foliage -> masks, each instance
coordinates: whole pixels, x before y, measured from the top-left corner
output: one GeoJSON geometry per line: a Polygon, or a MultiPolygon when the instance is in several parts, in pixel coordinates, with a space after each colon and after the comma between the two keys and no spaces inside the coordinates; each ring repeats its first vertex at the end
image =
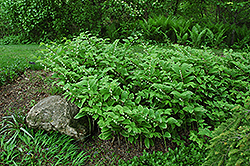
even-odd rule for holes
{"type": "Polygon", "coordinates": [[[13,80],[27,69],[29,65],[22,63],[24,61],[20,60],[15,60],[17,61],[12,61],[15,63],[7,67],[2,67],[0,70],[0,86],[5,84],[6,83],[13,81],[13,80]]]}
{"type": "Polygon", "coordinates": [[[173,150],[170,148],[168,148],[168,152],[164,153],[160,151],[154,152],[152,154],[148,153],[144,150],[143,155],[139,157],[135,157],[128,161],[120,160],[119,161],[118,165],[123,166],[127,166],[131,165],[136,166],[144,165],[153,166],[167,165],[176,166],[189,166],[198,165],[196,166],[202,165],[205,159],[206,154],[205,147],[201,148],[197,147],[197,145],[193,143],[187,146],[183,145],[182,145],[173,150]]]}
{"type": "Polygon", "coordinates": [[[177,43],[182,44],[186,44],[188,41],[188,39],[190,36],[188,32],[192,25],[191,20],[188,20],[181,18],[177,19],[176,19],[171,22],[173,22],[173,26],[172,27],[175,33],[177,39],[177,43]]]}
{"type": "Polygon", "coordinates": [[[209,153],[206,159],[206,162],[202,165],[227,165],[225,166],[232,165],[250,165],[250,153],[249,149],[250,143],[250,113],[249,108],[250,99],[248,98],[246,103],[245,108],[241,106],[237,106],[231,110],[234,114],[232,118],[227,119],[225,123],[220,124],[215,130],[212,135],[212,138],[208,147],[209,153]]]}
{"type": "Polygon", "coordinates": [[[199,47],[203,46],[216,47],[230,47],[240,49],[244,48],[247,49],[250,41],[248,36],[249,26],[249,2],[240,0],[229,2],[218,2],[214,0],[209,1],[177,0],[173,1],[136,0],[111,0],[107,1],[101,0],[27,0],[8,0],[6,1],[0,0],[0,44],[7,44],[38,42],[59,41],[64,37],[72,39],[74,35],[78,35],[82,32],[87,30],[101,37],[108,37],[113,41],[131,36],[142,36],[144,39],[159,42],[166,42],[169,40],[173,43],[177,43],[187,45],[188,43],[192,46],[199,47]]]}
{"type": "Polygon", "coordinates": [[[69,137],[55,132],[51,133],[46,133],[40,130],[36,132],[30,129],[28,129],[24,122],[25,122],[25,117],[23,114],[16,112],[15,115],[7,116],[2,119],[4,119],[1,123],[1,128],[0,132],[1,138],[0,140],[1,146],[0,164],[5,165],[5,164],[12,165],[44,165],[48,164],[57,165],[68,165],[66,164],[75,165],[81,165],[85,163],[88,156],[84,156],[85,152],[84,151],[80,152],[78,148],[72,143],[73,139],[69,137]]]}
{"type": "Polygon", "coordinates": [[[130,142],[143,141],[148,148],[153,144],[155,138],[171,139],[179,144],[181,140],[179,133],[189,133],[189,139],[197,142],[201,148],[205,140],[203,136],[210,136],[209,126],[214,125],[222,121],[231,116],[230,110],[234,104],[242,104],[249,94],[249,74],[250,70],[248,53],[242,54],[234,53],[225,51],[223,58],[213,54],[209,51],[198,50],[174,45],[172,49],[166,49],[144,44],[138,45],[143,49],[139,51],[134,50],[132,46],[135,41],[133,38],[124,40],[125,44],[118,44],[118,40],[112,43],[108,43],[108,41],[94,36],[88,33],[83,33],[72,41],[68,40],[63,44],[58,45],[54,43],[51,45],[46,44],[47,50],[43,51],[45,57],[39,61],[55,73],[53,77],[58,78],[57,85],[62,86],[65,92],[63,96],[81,108],[81,110],[75,118],[79,118],[86,115],[90,115],[96,120],[101,130],[100,138],[105,140],[113,138],[121,135],[127,138],[130,142]]]}
{"type": "Polygon", "coordinates": [[[61,39],[64,37],[70,37],[78,33],[84,26],[84,29],[90,28],[93,30],[95,30],[93,26],[98,27],[97,20],[100,19],[98,12],[101,7],[94,5],[95,1],[87,1],[83,2],[79,0],[64,0],[60,1],[48,0],[7,0],[2,3],[2,19],[5,20],[5,24],[12,26],[13,31],[18,32],[25,41],[40,42],[38,41],[55,40],[61,39]]]}

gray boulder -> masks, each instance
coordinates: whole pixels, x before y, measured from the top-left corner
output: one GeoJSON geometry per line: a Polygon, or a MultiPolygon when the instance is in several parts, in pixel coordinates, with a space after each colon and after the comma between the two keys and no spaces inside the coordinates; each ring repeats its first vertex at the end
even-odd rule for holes
{"type": "Polygon", "coordinates": [[[60,133],[68,135],[77,138],[75,139],[83,140],[85,139],[88,133],[88,121],[85,117],[78,119],[74,119],[74,116],[79,112],[79,108],[75,105],[69,102],[65,99],[59,96],[50,96],[40,101],[31,109],[26,118],[26,121],[29,127],[38,129],[42,129],[48,131],[53,131],[51,130],[59,131],[60,133]]]}

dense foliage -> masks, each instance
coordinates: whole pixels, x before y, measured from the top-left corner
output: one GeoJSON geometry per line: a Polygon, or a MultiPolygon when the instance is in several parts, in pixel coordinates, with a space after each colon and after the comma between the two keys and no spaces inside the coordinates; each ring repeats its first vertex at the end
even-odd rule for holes
{"type": "Polygon", "coordinates": [[[224,123],[220,124],[218,128],[215,129],[212,135],[212,139],[209,146],[208,145],[209,153],[205,163],[203,165],[211,166],[214,165],[227,165],[225,166],[234,165],[250,165],[250,153],[249,149],[250,143],[250,121],[249,98],[246,102],[245,107],[238,106],[231,110],[234,112],[234,117],[230,118],[224,123]]]}
{"type": "Polygon", "coordinates": [[[146,166],[144,165],[151,166],[156,166],[154,165],[161,166],[167,165],[176,166],[199,166],[203,164],[205,160],[206,154],[205,148],[200,148],[195,144],[191,144],[187,146],[183,145],[180,147],[173,150],[169,147],[168,152],[164,153],[160,152],[161,151],[155,152],[151,154],[144,151],[142,156],[138,157],[135,157],[130,160],[126,161],[122,160],[119,161],[118,165],[123,166],[132,166],[130,165],[137,166],[146,166]]]}
{"type": "Polygon", "coordinates": [[[210,127],[215,126],[227,118],[232,116],[232,113],[228,111],[234,107],[234,104],[242,105],[244,100],[249,97],[250,79],[249,53],[235,53],[225,50],[223,56],[214,55],[207,50],[199,50],[175,45],[171,48],[165,48],[143,44],[133,48],[134,39],[124,40],[125,44],[118,44],[118,40],[110,44],[107,40],[90,35],[83,32],[79,37],[60,45],[54,44],[50,45],[46,44],[47,50],[43,52],[45,59],[40,60],[48,69],[55,72],[54,77],[58,78],[57,84],[62,86],[65,91],[64,96],[68,99],[77,104],[81,109],[79,113],[75,118],[79,118],[86,115],[90,115],[96,120],[102,132],[100,138],[105,139],[109,139],[115,136],[124,136],[131,142],[136,142],[138,139],[141,144],[143,140],[147,148],[153,144],[155,138],[171,139],[179,144],[181,140],[180,133],[186,134],[190,139],[198,143],[200,147],[203,145],[205,135],[210,137],[210,127]]]}
{"type": "Polygon", "coordinates": [[[186,44],[197,47],[203,46],[216,47],[228,47],[249,49],[249,44],[250,40],[249,33],[250,22],[249,17],[250,1],[234,0],[230,2],[226,2],[213,0],[209,1],[179,0],[172,1],[138,0],[110,0],[108,1],[100,0],[7,0],[0,0],[0,44],[20,43],[61,40],[64,37],[71,38],[75,35],[79,35],[83,31],[89,30],[94,34],[98,34],[102,37],[108,37],[112,40],[125,38],[136,35],[147,40],[152,40],[158,42],[165,42],[170,41],[174,43],[186,44]]]}

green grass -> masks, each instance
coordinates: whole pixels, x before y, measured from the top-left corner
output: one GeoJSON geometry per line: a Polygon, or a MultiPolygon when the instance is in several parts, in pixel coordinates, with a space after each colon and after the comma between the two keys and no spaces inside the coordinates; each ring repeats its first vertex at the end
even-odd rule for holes
{"type": "Polygon", "coordinates": [[[29,68],[34,69],[41,69],[41,66],[38,64],[31,64],[31,63],[36,61],[36,56],[38,55],[37,51],[40,49],[39,45],[0,45],[0,86],[7,83],[12,81],[19,75],[29,68]]]}
{"type": "Polygon", "coordinates": [[[0,48],[1,55],[0,58],[0,68],[12,65],[16,60],[22,60],[23,62],[28,64],[30,60],[31,61],[34,61],[35,59],[35,57],[34,57],[39,49],[39,45],[1,45],[0,48]]]}

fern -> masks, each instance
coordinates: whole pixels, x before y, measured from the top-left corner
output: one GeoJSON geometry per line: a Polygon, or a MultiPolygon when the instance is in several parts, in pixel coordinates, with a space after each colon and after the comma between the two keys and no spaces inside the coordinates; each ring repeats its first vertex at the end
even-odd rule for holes
{"type": "Polygon", "coordinates": [[[195,46],[193,47],[197,47],[201,46],[202,41],[204,38],[206,34],[207,29],[205,28],[206,29],[200,28],[202,27],[198,24],[197,24],[194,26],[193,27],[191,31],[189,29],[190,34],[191,42],[190,40],[191,45],[195,46]]]}

